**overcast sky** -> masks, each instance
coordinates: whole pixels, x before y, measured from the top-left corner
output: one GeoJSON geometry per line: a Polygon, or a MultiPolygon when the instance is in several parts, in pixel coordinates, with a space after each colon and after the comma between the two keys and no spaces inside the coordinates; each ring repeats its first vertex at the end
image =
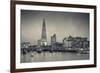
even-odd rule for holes
{"type": "Polygon", "coordinates": [[[57,38],[58,43],[59,42],[62,42],[62,39],[65,37],[69,37],[67,36],[71,35],[75,37],[78,36],[83,37],[87,37],[89,40],[89,14],[87,13],[83,13],[67,12],[62,12],[46,11],[41,11],[25,10],[21,10],[21,42],[26,42],[24,41],[31,42],[33,44],[37,44],[37,39],[38,41],[41,37],[42,31],[43,18],[45,18],[46,27],[47,39],[48,43],[50,43],[51,36],[54,34],[56,34],[57,38]]]}

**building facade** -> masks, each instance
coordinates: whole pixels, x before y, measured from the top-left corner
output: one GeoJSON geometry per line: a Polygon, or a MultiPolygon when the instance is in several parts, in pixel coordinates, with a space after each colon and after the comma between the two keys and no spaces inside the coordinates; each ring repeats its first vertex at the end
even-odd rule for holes
{"type": "Polygon", "coordinates": [[[41,39],[40,39],[36,42],[38,42],[38,45],[42,46],[46,46],[47,44],[47,37],[46,30],[46,26],[45,19],[43,19],[42,30],[41,39]]]}
{"type": "Polygon", "coordinates": [[[51,44],[52,46],[55,42],[56,44],[56,35],[55,33],[52,37],[51,35],[51,44]]]}
{"type": "Polygon", "coordinates": [[[42,31],[41,40],[41,45],[46,46],[47,44],[47,39],[46,28],[45,19],[43,19],[42,31]]]}
{"type": "Polygon", "coordinates": [[[69,36],[67,39],[66,36],[63,40],[63,46],[68,49],[71,48],[73,49],[80,48],[86,49],[89,48],[89,40],[88,42],[87,38],[83,37],[75,37],[69,36]]]}

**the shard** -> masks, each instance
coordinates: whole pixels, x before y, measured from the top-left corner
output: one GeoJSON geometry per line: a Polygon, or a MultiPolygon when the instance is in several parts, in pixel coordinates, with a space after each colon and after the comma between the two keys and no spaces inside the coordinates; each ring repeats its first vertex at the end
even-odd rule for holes
{"type": "Polygon", "coordinates": [[[41,45],[46,46],[47,44],[47,37],[46,30],[46,26],[45,19],[43,19],[42,31],[41,40],[41,45]]]}

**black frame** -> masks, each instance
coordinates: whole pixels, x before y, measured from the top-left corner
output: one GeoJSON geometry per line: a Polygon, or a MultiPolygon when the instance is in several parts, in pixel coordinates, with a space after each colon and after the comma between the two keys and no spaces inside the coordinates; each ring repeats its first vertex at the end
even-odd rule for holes
{"type": "Polygon", "coordinates": [[[11,52],[10,50],[11,54],[10,53],[11,57],[10,65],[11,63],[10,68],[11,73],[18,72],[23,72],[32,71],[36,71],[51,70],[55,70],[64,69],[68,69],[83,68],[96,67],[96,6],[90,5],[85,5],[71,4],[67,4],[55,3],[51,3],[39,2],[35,2],[31,1],[33,2],[29,1],[11,1],[11,31],[10,29],[11,33],[11,38],[10,36],[11,42],[11,46],[10,44],[11,48],[11,52]],[[83,65],[69,66],[63,66],[55,67],[57,66],[53,67],[45,67],[41,68],[43,67],[39,68],[30,68],[20,69],[16,69],[16,57],[15,59],[16,55],[16,50],[15,49],[16,41],[15,43],[16,33],[16,26],[15,22],[16,18],[15,20],[16,16],[15,15],[16,10],[15,12],[16,4],[29,5],[34,5],[47,6],[62,7],[66,7],[81,8],[94,9],[94,64],[83,65]]]}

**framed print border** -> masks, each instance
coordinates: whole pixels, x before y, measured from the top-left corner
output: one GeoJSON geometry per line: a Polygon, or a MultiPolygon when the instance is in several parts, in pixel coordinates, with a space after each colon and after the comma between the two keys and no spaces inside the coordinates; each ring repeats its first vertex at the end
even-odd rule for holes
{"type": "Polygon", "coordinates": [[[54,3],[39,2],[27,1],[11,1],[11,31],[10,29],[11,33],[11,38],[10,36],[11,42],[11,53],[10,57],[11,57],[10,65],[10,69],[11,73],[17,72],[21,72],[34,71],[38,71],[49,70],[53,70],[66,69],[70,69],[81,68],[85,68],[96,67],[96,6],[90,5],[86,5],[72,4],[68,4],[54,3]],[[93,34],[94,38],[94,63],[92,64],[81,65],[67,66],[59,66],[47,67],[33,68],[29,68],[17,69],[16,66],[16,24],[17,26],[16,21],[16,4],[25,5],[35,5],[39,6],[37,5],[41,6],[45,6],[58,7],[67,7],[71,8],[69,7],[74,8],[78,8],[93,9],[94,11],[94,17],[93,15],[94,19],[94,24],[93,22],[94,26],[94,36],[93,34]]]}

